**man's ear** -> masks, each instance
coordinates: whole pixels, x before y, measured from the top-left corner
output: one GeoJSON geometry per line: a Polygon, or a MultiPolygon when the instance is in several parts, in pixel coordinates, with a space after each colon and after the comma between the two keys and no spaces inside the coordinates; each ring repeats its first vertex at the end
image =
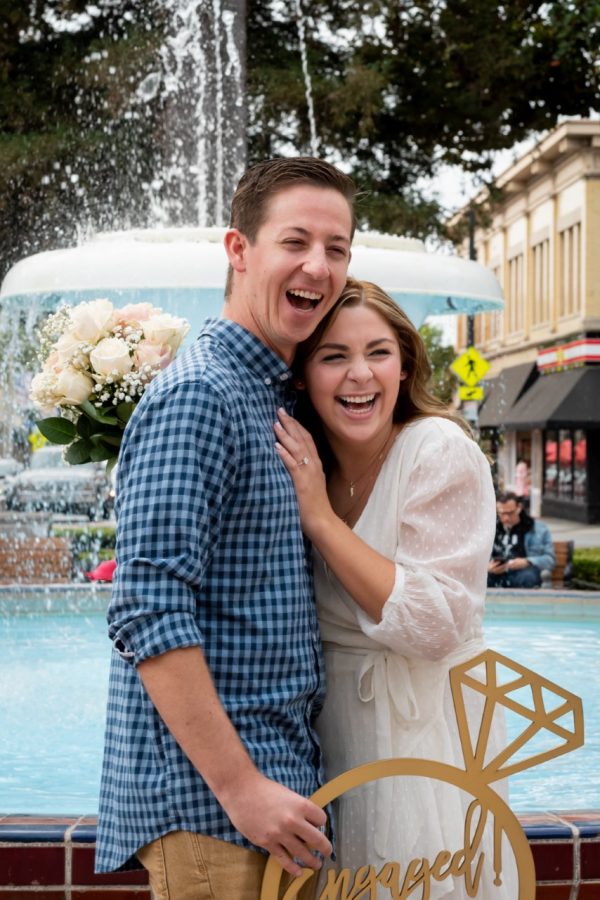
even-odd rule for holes
{"type": "Polygon", "coordinates": [[[296,389],[300,390],[304,390],[306,388],[306,384],[304,380],[303,379],[299,377],[295,377],[293,380],[293,385],[296,389]]]}
{"type": "Polygon", "coordinates": [[[248,243],[247,239],[244,234],[235,228],[227,229],[224,239],[224,246],[230,264],[233,269],[238,272],[243,272],[246,268],[246,264],[245,253],[248,243]]]}

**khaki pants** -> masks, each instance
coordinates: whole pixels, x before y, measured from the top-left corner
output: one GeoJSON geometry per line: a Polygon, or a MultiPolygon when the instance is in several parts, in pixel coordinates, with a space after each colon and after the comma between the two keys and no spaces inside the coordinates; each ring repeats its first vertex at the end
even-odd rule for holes
{"type": "MultiPolygon", "coordinates": [[[[149,874],[153,900],[259,900],[263,875],[267,860],[267,856],[236,845],[204,835],[183,831],[170,832],[137,851],[138,858],[149,874]]],[[[313,900],[318,879],[316,874],[298,893],[298,900],[313,900]]],[[[290,883],[291,878],[284,873],[281,896],[290,883]]]]}

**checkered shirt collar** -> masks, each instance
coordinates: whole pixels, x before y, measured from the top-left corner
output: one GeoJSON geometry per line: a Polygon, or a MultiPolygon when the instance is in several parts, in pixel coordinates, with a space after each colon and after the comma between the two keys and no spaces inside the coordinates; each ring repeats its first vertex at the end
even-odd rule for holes
{"type": "Polygon", "coordinates": [[[234,357],[245,367],[266,384],[289,381],[292,374],[289,368],[283,360],[257,337],[242,326],[230,320],[224,319],[211,319],[206,322],[199,336],[209,335],[214,339],[216,338],[229,354],[234,357]]]}

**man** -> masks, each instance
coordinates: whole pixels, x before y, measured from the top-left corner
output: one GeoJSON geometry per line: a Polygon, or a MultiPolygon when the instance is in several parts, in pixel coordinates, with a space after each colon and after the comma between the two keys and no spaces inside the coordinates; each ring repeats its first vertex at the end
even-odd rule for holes
{"type": "Polygon", "coordinates": [[[273,425],[278,407],[289,405],[290,365],[297,343],[308,337],[338,297],[345,283],[354,226],[352,181],[328,164],[313,158],[270,160],[248,170],[236,190],[225,246],[230,265],[227,300],[221,320],[208,323],[196,343],[153,382],[130,420],[121,449],[117,498],[118,534],[116,582],[108,618],[115,649],[112,660],[97,846],[97,870],[103,872],[126,866],[135,854],[149,871],[153,894],[160,900],[256,900],[268,852],[274,854],[290,875],[321,865],[314,851],[329,856],[332,847],[322,832],[326,814],[307,799],[321,781],[320,751],[312,727],[323,697],[322,660],[309,573],[291,479],[275,453],[273,425]]]}
{"type": "Polygon", "coordinates": [[[497,496],[497,524],[491,560],[488,567],[488,587],[507,587],[530,588],[540,586],[542,582],[542,571],[553,569],[556,563],[551,534],[546,525],[533,519],[525,512],[518,496],[512,492],[505,492],[497,496]]]}

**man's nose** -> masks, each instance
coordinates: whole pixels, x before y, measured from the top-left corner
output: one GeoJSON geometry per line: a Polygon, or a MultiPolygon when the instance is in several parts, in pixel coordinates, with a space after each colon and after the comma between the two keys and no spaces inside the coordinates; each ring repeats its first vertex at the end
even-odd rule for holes
{"type": "Polygon", "coordinates": [[[321,280],[329,276],[329,266],[325,249],[324,247],[315,246],[310,248],[308,256],[303,265],[303,271],[315,280],[321,280]]]}

